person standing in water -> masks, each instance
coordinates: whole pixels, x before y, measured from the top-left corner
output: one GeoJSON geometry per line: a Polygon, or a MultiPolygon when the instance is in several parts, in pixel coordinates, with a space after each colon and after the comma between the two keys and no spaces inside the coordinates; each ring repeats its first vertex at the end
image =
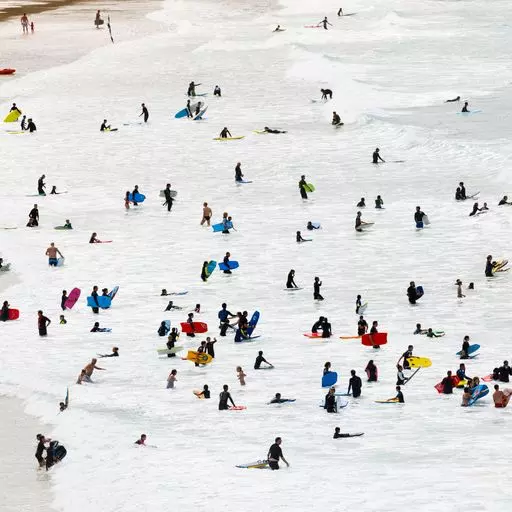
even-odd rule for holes
{"type": "Polygon", "coordinates": [[[372,158],[372,159],[373,164],[377,164],[380,162],[378,161],[385,162],[380,155],[380,149],[378,148],[377,147],[373,153],[372,158]]]}
{"type": "Polygon", "coordinates": [[[40,336],[47,336],[47,327],[51,324],[51,320],[45,316],[44,315],[42,310],[38,310],[38,331],[40,336]]]}
{"type": "Polygon", "coordinates": [[[206,222],[208,227],[209,225],[210,227],[210,220],[212,215],[212,211],[207,202],[203,202],[203,214],[202,219],[200,223],[202,225],[206,222]]]}
{"type": "Polygon", "coordinates": [[[172,208],[173,202],[174,200],[171,195],[171,185],[169,182],[167,185],[166,183],[166,187],[164,190],[165,201],[163,205],[164,206],[168,205],[167,206],[167,211],[170,212],[172,208]]]}
{"type": "Polygon", "coordinates": [[[221,138],[232,138],[232,136],[230,132],[227,127],[224,127],[220,133],[219,136],[221,138]]]}
{"type": "Polygon", "coordinates": [[[242,182],[243,180],[243,176],[244,176],[241,169],[241,164],[239,161],[236,165],[235,170],[235,181],[238,182],[242,182]]]}
{"type": "Polygon", "coordinates": [[[298,288],[294,280],[295,273],[295,269],[291,269],[287,277],[286,288],[290,289],[297,288],[298,288]]]}
{"type": "Polygon", "coordinates": [[[47,249],[45,255],[49,257],[48,264],[51,266],[57,266],[57,253],[60,257],[64,258],[62,254],[59,249],[55,246],[54,242],[53,241],[47,249]]]}
{"type": "Polygon", "coordinates": [[[143,102],[141,105],[142,111],[139,117],[142,117],[143,115],[144,123],[146,123],[148,122],[149,115],[149,112],[147,108],[143,102]]]}
{"type": "Polygon", "coordinates": [[[279,460],[283,460],[288,468],[290,465],[284,457],[282,450],[280,446],[282,442],[281,437],[276,437],[274,442],[269,449],[267,456],[269,467],[273,470],[279,470],[279,460]]]}
{"type": "Polygon", "coordinates": [[[326,30],[328,30],[327,25],[331,26],[333,25],[329,23],[327,17],[323,17],[325,18],[317,25],[323,25],[323,28],[326,30]]]}
{"type": "Polygon", "coordinates": [[[37,186],[38,190],[38,194],[41,195],[45,196],[46,194],[44,190],[45,188],[45,182],[44,184],[45,175],[43,174],[38,180],[38,184],[37,186]]]}
{"type": "Polygon", "coordinates": [[[29,27],[28,29],[29,23],[29,21],[26,13],[25,12],[21,18],[21,22],[23,34],[28,34],[29,32],[29,27]]]}
{"type": "Polygon", "coordinates": [[[217,84],[214,89],[213,95],[219,97],[221,97],[221,89],[217,84]]]}
{"type": "Polygon", "coordinates": [[[226,410],[230,407],[228,407],[228,402],[229,400],[234,408],[235,404],[228,389],[229,389],[228,385],[224,384],[226,385],[223,385],[223,390],[219,395],[219,407],[218,405],[219,410],[226,410]]]}
{"type": "Polygon", "coordinates": [[[323,296],[320,293],[320,289],[322,285],[322,283],[318,277],[315,277],[314,280],[314,300],[324,300],[323,296]]]}
{"type": "Polygon", "coordinates": [[[298,185],[299,186],[300,194],[302,199],[308,199],[307,190],[307,184],[305,180],[305,175],[302,175],[298,185]]]}

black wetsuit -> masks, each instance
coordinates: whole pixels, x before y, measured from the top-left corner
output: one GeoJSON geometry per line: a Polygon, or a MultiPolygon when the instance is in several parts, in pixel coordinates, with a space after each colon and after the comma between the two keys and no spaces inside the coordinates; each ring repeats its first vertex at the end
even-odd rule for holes
{"type": "Polygon", "coordinates": [[[463,200],[467,199],[466,194],[466,190],[463,184],[460,188],[460,195],[463,200]]]}
{"type": "Polygon", "coordinates": [[[44,467],[45,460],[43,456],[43,453],[46,448],[43,441],[39,441],[36,450],[35,456],[39,463],[40,467],[44,467]]]}
{"type": "Polygon", "coordinates": [[[322,338],[329,338],[332,334],[331,324],[328,322],[323,322],[322,327],[322,338]]]}
{"type": "Polygon", "coordinates": [[[29,213],[29,221],[32,227],[33,226],[38,226],[39,214],[38,208],[34,207],[29,213]]]}
{"type": "Polygon", "coordinates": [[[262,355],[258,355],[255,361],[254,365],[254,369],[260,369],[262,363],[264,362],[268,364],[269,364],[266,360],[262,355]]]}
{"type": "Polygon", "coordinates": [[[332,90],[328,89],[323,89],[322,92],[322,98],[320,99],[328,99],[327,96],[329,96],[329,99],[332,99],[332,90]]]}
{"type": "Polygon", "coordinates": [[[2,308],[0,314],[0,320],[5,322],[5,321],[9,320],[9,307],[7,306],[2,306],[2,308]]]}
{"type": "Polygon", "coordinates": [[[407,292],[408,299],[411,304],[416,304],[416,302],[418,298],[416,287],[411,285],[411,286],[408,287],[407,292]]]}
{"type": "Polygon", "coordinates": [[[229,261],[229,257],[227,256],[226,255],[223,259],[223,263],[226,265],[227,269],[222,272],[226,274],[230,274],[232,273],[230,269],[229,261]]]}
{"type": "Polygon", "coordinates": [[[308,199],[307,192],[305,188],[307,185],[305,179],[301,179],[299,182],[299,184],[300,194],[303,199],[308,199]]]}
{"type": "Polygon", "coordinates": [[[281,447],[277,444],[274,444],[270,447],[269,452],[269,459],[273,459],[268,461],[269,465],[269,467],[273,470],[278,470],[279,468],[279,461],[282,456],[282,451],[281,447]]]}
{"type": "MultiPolygon", "coordinates": [[[[169,335],[168,340],[166,343],[168,350],[172,350],[175,346],[178,337],[178,333],[176,332],[171,332],[169,335]]],[[[170,353],[166,355],[168,358],[172,357],[176,357],[176,353],[170,353]]]]}
{"type": "Polygon", "coordinates": [[[493,262],[486,262],[485,272],[485,276],[488,277],[493,277],[493,262]]]}
{"type": "Polygon", "coordinates": [[[348,394],[352,389],[352,395],[355,399],[361,395],[362,382],[360,377],[356,375],[350,378],[349,381],[348,394]]]}
{"type": "Polygon", "coordinates": [[[325,402],[324,407],[328,413],[335,413],[337,412],[336,405],[336,398],[334,394],[328,393],[325,398],[325,402]]]}
{"type": "Polygon", "coordinates": [[[413,354],[412,355],[412,351],[408,350],[402,354],[403,362],[403,368],[406,369],[410,369],[410,366],[408,360],[413,354]]]}
{"type": "Polygon", "coordinates": [[[318,282],[314,282],[314,299],[317,300],[323,300],[323,298],[321,294],[320,293],[320,288],[322,283],[319,280],[318,282]]]}
{"type": "Polygon", "coordinates": [[[67,301],[68,297],[66,294],[63,294],[61,300],[61,308],[64,312],[66,310],[65,303],[67,301]]]}
{"type": "Polygon", "coordinates": [[[91,294],[91,295],[96,306],[92,308],[93,313],[98,314],[99,312],[99,311],[98,293],[95,291],[94,291],[91,294]]]}
{"type": "Polygon", "coordinates": [[[241,169],[241,168],[238,164],[235,169],[235,181],[239,182],[243,181],[243,175],[241,169]]]}
{"type": "Polygon", "coordinates": [[[361,336],[367,332],[368,326],[367,322],[363,319],[358,321],[358,335],[361,336]]]}
{"type": "Polygon", "coordinates": [[[164,206],[167,205],[167,210],[170,211],[171,211],[173,203],[173,199],[171,196],[171,192],[170,188],[166,187],[166,189],[164,189],[164,193],[165,199],[164,206]]]}
{"type": "Polygon", "coordinates": [[[208,263],[204,263],[206,264],[203,264],[201,272],[201,276],[200,276],[203,282],[206,282],[208,278],[208,276],[206,272],[207,271],[208,263]]]}
{"type": "Polygon", "coordinates": [[[233,316],[231,312],[229,312],[225,307],[218,312],[218,317],[220,321],[220,336],[226,336],[227,329],[229,326],[229,317],[233,316]]]}
{"type": "Polygon", "coordinates": [[[289,288],[297,288],[297,286],[294,281],[294,274],[293,274],[290,272],[287,277],[286,287],[289,288]]]}
{"type": "Polygon", "coordinates": [[[404,403],[404,397],[402,392],[400,391],[398,391],[396,398],[397,398],[399,403],[404,403]]]}
{"type": "Polygon", "coordinates": [[[512,369],[508,366],[501,366],[498,371],[499,381],[508,383],[509,381],[509,376],[512,375],[512,369]]]}
{"type": "Polygon", "coordinates": [[[323,328],[322,327],[324,323],[324,321],[323,319],[315,322],[312,327],[311,330],[312,333],[317,333],[319,328],[323,328]]]}
{"type": "Polygon", "coordinates": [[[31,133],[37,130],[35,123],[33,121],[29,121],[26,129],[31,133]]]}
{"type": "Polygon", "coordinates": [[[214,345],[217,342],[215,341],[207,341],[206,344],[206,353],[210,355],[213,358],[215,358],[214,345]]]}
{"type": "Polygon", "coordinates": [[[234,405],[235,405],[229,392],[230,391],[222,391],[219,395],[219,410],[227,410],[228,408],[228,401],[230,401],[234,407],[234,405]]]}
{"type": "Polygon", "coordinates": [[[372,160],[374,164],[378,164],[380,159],[383,163],[384,161],[380,155],[379,152],[375,151],[374,151],[372,156],[373,160],[372,160]]]}
{"type": "Polygon", "coordinates": [[[45,186],[45,184],[43,180],[43,177],[42,177],[38,179],[38,194],[41,195],[46,195],[44,190],[45,186]]]}
{"type": "Polygon", "coordinates": [[[356,206],[360,208],[362,208],[366,206],[365,203],[364,199],[362,199],[356,206]]]}
{"type": "Polygon", "coordinates": [[[377,367],[373,363],[372,365],[368,364],[366,370],[368,378],[368,382],[376,382],[378,379],[377,371],[377,367]]]}
{"type": "Polygon", "coordinates": [[[147,108],[148,107],[144,106],[142,108],[142,113],[144,120],[145,124],[147,122],[149,117],[149,113],[147,108]]]}

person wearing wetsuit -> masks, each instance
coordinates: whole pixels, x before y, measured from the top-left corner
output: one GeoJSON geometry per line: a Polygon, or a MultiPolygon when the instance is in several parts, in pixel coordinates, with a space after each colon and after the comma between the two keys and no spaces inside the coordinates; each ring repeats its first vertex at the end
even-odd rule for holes
{"type": "Polygon", "coordinates": [[[272,129],[266,126],[264,128],[264,132],[266,133],[275,134],[279,134],[288,133],[285,131],[278,130],[276,129],[272,129]]]}
{"type": "Polygon", "coordinates": [[[341,124],[341,119],[339,115],[334,111],[333,114],[332,120],[331,124],[335,126],[339,124],[341,124]]]}
{"type": "Polygon", "coordinates": [[[326,30],[328,30],[327,25],[331,26],[333,25],[329,23],[327,17],[323,17],[325,18],[320,22],[319,21],[319,25],[323,25],[323,28],[326,30]]]}
{"type": "Polygon", "coordinates": [[[368,328],[368,324],[362,315],[359,317],[357,329],[358,331],[358,335],[361,336],[367,332],[368,328]]]}
{"type": "Polygon", "coordinates": [[[165,203],[164,201],[163,206],[167,206],[167,211],[170,212],[172,208],[174,199],[171,196],[171,184],[167,182],[165,190],[164,191],[165,203]]]}
{"type": "Polygon", "coordinates": [[[447,375],[441,382],[442,386],[442,393],[445,394],[453,394],[453,387],[454,387],[453,383],[453,379],[452,372],[448,370],[447,375]]]}
{"type": "Polygon", "coordinates": [[[314,280],[314,300],[324,300],[323,296],[320,293],[320,289],[322,285],[322,283],[318,277],[315,277],[314,280]]]}
{"type": "Polygon", "coordinates": [[[243,180],[243,176],[244,176],[241,169],[241,164],[239,161],[236,165],[235,170],[235,181],[238,182],[242,182],[243,180]]]}
{"type": "Polygon", "coordinates": [[[406,383],[408,379],[404,376],[403,369],[403,367],[399,364],[397,364],[397,380],[396,385],[402,385],[406,383]]]}
{"type": "MultiPolygon", "coordinates": [[[[344,15],[343,13],[343,9],[340,7],[337,13],[338,16],[342,16],[344,15]]],[[[339,432],[339,429],[338,430],[339,432]]]]}
{"type": "Polygon", "coordinates": [[[233,407],[235,404],[228,390],[228,385],[223,385],[223,390],[219,395],[219,404],[218,409],[221,410],[226,410],[229,408],[228,405],[228,401],[230,401],[233,407]]]}
{"type": "Polygon", "coordinates": [[[29,222],[27,223],[27,227],[35,227],[39,225],[38,220],[39,222],[39,213],[37,204],[34,204],[34,206],[29,213],[29,222]]]}
{"type": "Polygon", "coordinates": [[[335,392],[335,388],[331,387],[325,397],[324,408],[328,413],[336,413],[337,411],[337,406],[335,392]]]}
{"type": "Polygon", "coordinates": [[[200,112],[203,104],[201,103],[203,102],[199,101],[196,107],[194,114],[195,116],[199,115],[200,112]]]}
{"type": "Polygon", "coordinates": [[[142,111],[139,117],[143,116],[144,122],[145,123],[147,123],[149,116],[149,112],[147,108],[143,102],[141,105],[142,111]]]}
{"type": "Polygon", "coordinates": [[[499,202],[498,205],[508,205],[512,204],[512,203],[508,202],[508,196],[505,195],[499,202]]]}
{"type": "Polygon", "coordinates": [[[461,111],[461,112],[466,113],[471,112],[468,109],[468,102],[465,102],[463,107],[461,111]]]}
{"type": "Polygon", "coordinates": [[[510,368],[508,361],[505,360],[503,363],[503,366],[499,367],[498,372],[499,381],[508,383],[509,382],[509,378],[512,374],[512,368],[510,368]]]}
{"type": "Polygon", "coordinates": [[[293,288],[298,288],[294,280],[295,273],[295,269],[291,269],[288,274],[286,284],[286,288],[290,289],[293,288]]]}
{"type": "Polygon", "coordinates": [[[226,336],[227,329],[229,326],[229,318],[233,318],[234,316],[231,312],[227,310],[227,305],[226,303],[222,303],[221,307],[222,309],[218,312],[218,316],[220,323],[220,336],[226,336]]]}
{"type": "Polygon", "coordinates": [[[211,393],[210,395],[210,391],[208,385],[204,384],[203,389],[200,394],[199,392],[197,395],[198,397],[202,397],[205,399],[210,399],[211,393]]]}
{"type": "Polygon", "coordinates": [[[307,184],[305,179],[305,175],[302,175],[298,185],[299,186],[300,194],[302,199],[308,199],[307,190],[306,191],[307,184]]]}
{"type": "Polygon", "coordinates": [[[267,456],[269,467],[273,470],[279,470],[279,460],[282,459],[289,468],[289,464],[284,457],[280,446],[283,440],[279,437],[275,437],[275,442],[269,449],[267,456]]]}
{"type": "Polygon", "coordinates": [[[480,211],[478,202],[476,202],[475,204],[474,202],[473,208],[469,215],[469,216],[473,216],[479,213],[480,211]]]}
{"type": "Polygon", "coordinates": [[[244,339],[248,338],[247,332],[248,324],[247,314],[248,315],[247,311],[242,312],[244,313],[238,313],[238,328],[235,335],[234,341],[237,342],[241,342],[243,338],[244,339]]]}
{"type": "Polygon", "coordinates": [[[375,201],[375,208],[378,209],[382,209],[384,203],[380,195],[378,195],[375,201]]]}
{"type": "Polygon", "coordinates": [[[36,438],[38,441],[35,456],[38,461],[39,465],[40,468],[44,467],[45,463],[45,459],[43,456],[44,451],[48,449],[45,447],[45,443],[51,441],[51,439],[46,439],[44,435],[40,434],[37,434],[36,438]]]}
{"type": "Polygon", "coordinates": [[[360,377],[356,375],[356,371],[355,370],[351,370],[351,377],[349,380],[349,384],[347,392],[348,395],[352,390],[352,395],[355,399],[361,396],[362,381],[360,377]]]}
{"type": "Polygon", "coordinates": [[[288,402],[292,402],[296,400],[282,398],[281,393],[276,393],[275,396],[268,404],[280,404],[288,402]]]}
{"type": "Polygon", "coordinates": [[[423,223],[423,218],[425,215],[425,213],[421,211],[420,205],[416,207],[416,211],[414,214],[414,218],[416,225],[417,228],[423,228],[424,224],[423,223]]]}
{"type": "Polygon", "coordinates": [[[418,299],[418,294],[415,283],[414,281],[411,281],[406,293],[410,304],[415,304],[418,299]]]}
{"type": "Polygon", "coordinates": [[[307,225],[307,229],[311,231],[311,230],[320,229],[319,225],[318,227],[313,225],[311,221],[308,221],[307,225]]]}
{"type": "Polygon", "coordinates": [[[109,131],[111,128],[111,126],[109,125],[107,125],[107,121],[108,120],[104,119],[102,124],[101,125],[100,130],[101,132],[105,131],[109,131]]]}
{"type": "Polygon", "coordinates": [[[230,263],[229,259],[231,255],[230,254],[229,252],[226,252],[226,254],[223,259],[223,264],[228,268],[222,272],[225,274],[230,274],[232,273],[230,269],[230,263]]]}
{"type": "Polygon", "coordinates": [[[135,441],[134,445],[135,444],[136,444],[140,446],[145,446],[145,442],[147,437],[145,434],[142,434],[139,440],[135,441]]]}
{"type": "Polygon", "coordinates": [[[214,89],[213,95],[216,96],[221,97],[221,89],[217,84],[214,89]]]}
{"type": "Polygon", "coordinates": [[[398,364],[403,360],[403,368],[406,369],[410,369],[410,365],[408,361],[409,358],[413,356],[413,346],[409,344],[408,348],[402,355],[398,361],[397,365],[398,364]]]}
{"type": "MultiPolygon", "coordinates": [[[[172,328],[171,332],[169,333],[168,338],[166,344],[168,350],[172,350],[175,346],[175,344],[179,336],[179,334],[177,330],[177,328],[172,328]]],[[[175,357],[176,357],[176,353],[168,353],[167,356],[168,358],[175,357]]]]}
{"type": "Polygon", "coordinates": [[[365,369],[368,378],[368,382],[377,382],[378,378],[378,370],[373,360],[370,360],[367,365],[365,369]]]}
{"type": "Polygon", "coordinates": [[[258,354],[258,355],[255,360],[254,367],[255,370],[261,369],[261,365],[262,363],[266,363],[267,364],[269,368],[273,368],[273,365],[266,360],[263,356],[263,351],[259,351],[258,354]]]}
{"type": "Polygon", "coordinates": [[[459,183],[460,191],[460,196],[461,200],[463,200],[467,199],[466,192],[466,190],[463,182],[461,182],[459,183]]]}
{"type": "Polygon", "coordinates": [[[356,216],[355,223],[355,230],[359,232],[363,232],[362,227],[363,223],[361,218],[362,214],[360,211],[358,211],[356,216]]]}
{"type": "Polygon", "coordinates": [[[63,290],[61,298],[61,308],[63,312],[64,310],[65,312],[66,308],[65,304],[68,299],[67,292],[66,290],[63,290]]]}
{"type": "Polygon", "coordinates": [[[157,330],[158,335],[162,337],[167,335],[167,334],[169,331],[169,329],[167,325],[166,326],[166,321],[162,321],[158,329],[157,330]]]}
{"type": "Polygon", "coordinates": [[[296,242],[299,243],[309,241],[307,240],[302,238],[300,230],[299,232],[298,230],[296,233],[296,242]]]}
{"type": "Polygon", "coordinates": [[[322,316],[320,316],[318,320],[314,323],[311,329],[311,332],[315,334],[318,333],[319,328],[321,330],[325,321],[325,318],[322,316]]]}
{"type": "Polygon", "coordinates": [[[372,158],[372,159],[373,164],[377,164],[380,162],[378,161],[385,162],[380,155],[380,149],[378,148],[377,147],[373,153],[372,158]]]}
{"type": "Polygon", "coordinates": [[[404,403],[404,396],[401,390],[401,388],[398,384],[396,387],[397,394],[395,398],[395,401],[397,401],[400,403],[404,403]]]}
{"type": "Polygon", "coordinates": [[[99,322],[95,322],[93,328],[89,331],[92,332],[105,332],[109,329],[104,328],[100,328],[100,326],[99,322]]]}
{"type": "Polygon", "coordinates": [[[230,132],[227,127],[224,127],[220,133],[219,137],[222,138],[231,138],[232,136],[230,132]]]}
{"type": "Polygon", "coordinates": [[[451,102],[456,102],[460,101],[460,96],[455,97],[457,98],[447,100],[445,101],[446,103],[451,102]]]}
{"type": "Polygon", "coordinates": [[[493,277],[494,275],[493,273],[494,263],[492,260],[492,255],[488,255],[486,259],[485,274],[486,277],[493,277]]]}
{"type": "Polygon", "coordinates": [[[93,313],[98,314],[99,312],[98,292],[98,286],[93,286],[93,289],[91,293],[91,298],[92,296],[93,302],[97,305],[93,307],[92,308],[93,313]]]}
{"type": "Polygon", "coordinates": [[[20,130],[24,131],[25,129],[26,131],[26,115],[23,115],[23,116],[20,123],[20,130]]]}
{"type": "Polygon", "coordinates": [[[135,185],[131,195],[132,195],[132,201],[135,207],[136,206],[138,205],[138,203],[136,200],[136,194],[140,194],[139,193],[138,185],[135,185]]]}
{"type": "Polygon", "coordinates": [[[456,190],[455,194],[455,198],[456,200],[460,200],[462,199],[461,196],[461,191],[460,187],[457,187],[456,190]]]}
{"type": "Polygon", "coordinates": [[[218,342],[217,341],[215,337],[212,341],[210,336],[206,338],[206,343],[205,347],[206,353],[212,357],[213,358],[215,358],[214,344],[218,342]]]}
{"type": "Polygon", "coordinates": [[[45,186],[44,179],[45,179],[45,175],[43,174],[38,180],[38,184],[37,186],[39,195],[46,195],[46,194],[44,190],[45,186]]]}
{"type": "Polygon", "coordinates": [[[9,320],[9,305],[8,301],[4,301],[0,312],[0,320],[4,322],[8,320],[9,320]]]}
{"type": "Polygon", "coordinates": [[[356,206],[359,208],[365,208],[366,204],[365,206],[365,199],[363,196],[359,202],[358,202],[356,206]]]}
{"type": "Polygon", "coordinates": [[[203,282],[206,282],[208,278],[207,270],[209,263],[208,261],[204,261],[202,267],[201,274],[200,276],[203,282]]]}
{"type": "Polygon", "coordinates": [[[355,311],[357,315],[359,312],[359,310],[362,304],[361,299],[361,295],[357,295],[356,300],[356,307],[355,311]]]}
{"type": "Polygon", "coordinates": [[[332,330],[331,325],[328,321],[327,317],[325,317],[321,327],[322,331],[322,338],[328,338],[332,336],[332,330]]]}
{"type": "Polygon", "coordinates": [[[321,99],[323,100],[332,99],[332,94],[333,96],[332,90],[328,89],[321,89],[322,96],[321,99]]]}
{"type": "Polygon", "coordinates": [[[189,96],[195,97],[196,95],[195,87],[196,87],[202,84],[201,83],[197,83],[197,84],[193,81],[189,83],[187,94],[189,96]]]}
{"type": "Polygon", "coordinates": [[[31,133],[35,132],[37,129],[35,124],[31,118],[29,118],[28,121],[26,129],[27,130],[31,133]]]}

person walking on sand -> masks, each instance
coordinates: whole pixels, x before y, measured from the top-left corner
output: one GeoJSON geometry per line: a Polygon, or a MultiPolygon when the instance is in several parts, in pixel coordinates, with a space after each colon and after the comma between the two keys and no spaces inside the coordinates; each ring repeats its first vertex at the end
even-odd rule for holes
{"type": "Polygon", "coordinates": [[[203,202],[203,214],[202,219],[199,225],[203,225],[206,221],[208,227],[209,225],[210,227],[210,220],[212,215],[212,211],[207,202],[203,202]]]}
{"type": "Polygon", "coordinates": [[[42,310],[38,310],[38,327],[39,335],[42,336],[47,336],[47,327],[51,324],[51,320],[45,316],[44,315],[42,310]]]}
{"type": "Polygon", "coordinates": [[[24,34],[28,34],[29,32],[29,27],[28,29],[29,24],[29,20],[26,13],[25,12],[21,18],[21,22],[23,33],[24,34]]]}
{"type": "Polygon", "coordinates": [[[241,386],[245,386],[246,384],[245,379],[246,375],[243,371],[242,367],[240,366],[239,365],[236,369],[237,373],[237,377],[239,381],[241,386]]]}
{"type": "Polygon", "coordinates": [[[48,264],[51,266],[57,266],[57,254],[62,258],[64,258],[63,254],[60,251],[55,245],[53,241],[47,249],[45,255],[49,257],[48,264]]]}

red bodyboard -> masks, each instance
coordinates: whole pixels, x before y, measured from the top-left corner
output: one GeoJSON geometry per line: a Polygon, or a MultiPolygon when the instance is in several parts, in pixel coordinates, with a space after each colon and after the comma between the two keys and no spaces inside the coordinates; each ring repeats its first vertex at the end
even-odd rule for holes
{"type": "MultiPolygon", "coordinates": [[[[440,394],[443,393],[443,386],[442,381],[434,386],[435,388],[440,394]]],[[[453,387],[456,387],[460,380],[457,376],[452,376],[452,379],[453,387]]]]}
{"type": "Polygon", "coordinates": [[[80,289],[76,288],[73,288],[70,293],[64,305],[66,309],[71,309],[79,299],[81,293],[80,289]]]}
{"type": "Polygon", "coordinates": [[[182,331],[182,332],[187,333],[199,333],[197,334],[205,333],[208,331],[208,327],[206,323],[202,322],[194,322],[190,324],[186,322],[182,322],[180,323],[182,331]]]}
{"type": "Polygon", "coordinates": [[[377,333],[373,334],[363,334],[361,343],[365,346],[378,346],[382,345],[387,344],[387,333],[377,333]]]}
{"type": "Polygon", "coordinates": [[[19,318],[19,314],[20,314],[18,309],[10,309],[8,310],[9,320],[15,320],[19,318]]]}

